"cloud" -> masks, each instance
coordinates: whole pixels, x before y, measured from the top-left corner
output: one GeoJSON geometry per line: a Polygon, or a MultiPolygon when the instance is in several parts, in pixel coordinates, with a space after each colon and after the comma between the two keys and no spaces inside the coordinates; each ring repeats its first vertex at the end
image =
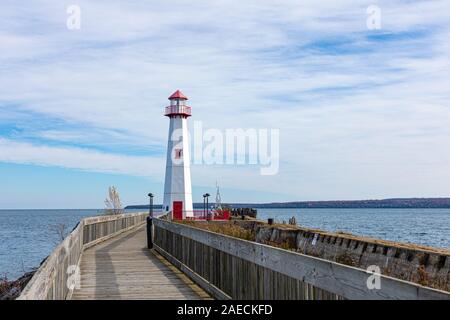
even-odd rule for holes
{"type": "Polygon", "coordinates": [[[0,138],[0,161],[4,162],[48,166],[54,166],[82,170],[99,172],[132,175],[137,176],[150,177],[154,179],[162,179],[161,170],[164,166],[164,160],[161,158],[127,156],[116,154],[111,154],[87,149],[63,147],[53,147],[42,145],[35,145],[28,143],[12,141],[7,139],[0,138]]]}
{"type": "Polygon", "coordinates": [[[286,192],[286,199],[375,196],[405,190],[420,196],[424,180],[437,182],[428,194],[445,194],[446,163],[449,159],[450,86],[450,25],[446,1],[381,1],[382,30],[366,30],[366,8],[372,2],[350,1],[255,1],[169,1],[158,3],[78,0],[82,15],[82,28],[78,31],[66,30],[66,7],[73,2],[38,1],[25,6],[13,1],[5,1],[0,12],[0,131],[3,150],[8,150],[8,155],[0,155],[1,161],[53,165],[104,172],[116,172],[133,175],[148,172],[155,180],[162,181],[162,174],[152,174],[163,169],[168,122],[161,114],[167,98],[178,87],[187,94],[193,107],[193,120],[202,120],[204,128],[279,128],[281,137],[280,174],[268,181],[250,167],[193,167],[193,184],[213,184],[216,179],[226,181],[225,186],[271,191],[274,185],[286,192]],[[403,170],[409,177],[392,182],[392,175],[403,170]],[[422,177],[417,171],[424,172],[426,163],[433,165],[422,177]],[[79,161],[70,161],[71,152],[80,157],[79,161]],[[56,155],[53,160],[45,153],[56,155]]]}

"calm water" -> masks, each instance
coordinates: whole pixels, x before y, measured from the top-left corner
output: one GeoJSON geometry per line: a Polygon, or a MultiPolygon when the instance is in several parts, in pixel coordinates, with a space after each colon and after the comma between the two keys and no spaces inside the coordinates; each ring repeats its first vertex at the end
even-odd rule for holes
{"type": "MultiPolygon", "coordinates": [[[[60,223],[65,223],[69,232],[75,227],[78,221],[85,217],[101,215],[101,211],[94,209],[89,210],[0,210],[0,278],[6,274],[9,279],[16,278],[32,268],[37,267],[44,258],[49,255],[56,246],[58,242],[58,235],[50,230],[50,226],[60,223]]],[[[132,210],[126,212],[132,212],[132,210]]]]}
{"type": "MultiPolygon", "coordinates": [[[[340,230],[360,235],[397,241],[415,243],[438,247],[450,248],[450,209],[258,209],[258,215],[260,219],[274,218],[279,221],[287,220],[294,215],[300,225],[332,231],[340,230]]],[[[59,223],[66,223],[71,231],[81,218],[98,215],[100,211],[94,210],[0,210],[0,276],[7,274],[8,278],[16,278],[26,271],[38,266],[44,257],[48,256],[59,241],[57,235],[49,230],[50,226],[59,223]]],[[[143,210],[130,210],[130,212],[143,210]]]]}
{"type": "Polygon", "coordinates": [[[277,222],[288,221],[290,217],[295,216],[298,224],[303,226],[321,229],[329,231],[345,231],[356,235],[360,235],[388,240],[421,244],[435,247],[450,248],[450,209],[258,209],[258,217],[261,219],[274,218],[277,222]]]}

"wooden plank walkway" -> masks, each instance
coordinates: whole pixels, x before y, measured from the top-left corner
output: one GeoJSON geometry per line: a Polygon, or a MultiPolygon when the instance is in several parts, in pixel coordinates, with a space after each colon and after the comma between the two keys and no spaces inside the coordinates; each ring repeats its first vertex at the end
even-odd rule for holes
{"type": "Polygon", "coordinates": [[[81,278],[81,288],[73,292],[72,300],[101,299],[195,299],[210,299],[210,296],[155,251],[146,249],[146,231],[145,226],[135,230],[130,231],[98,244],[88,249],[83,253],[80,266],[81,278]]]}

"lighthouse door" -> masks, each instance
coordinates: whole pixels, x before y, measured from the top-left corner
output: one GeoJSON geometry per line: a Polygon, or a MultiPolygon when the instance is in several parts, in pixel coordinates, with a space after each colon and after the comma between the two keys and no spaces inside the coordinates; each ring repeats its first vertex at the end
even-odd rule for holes
{"type": "Polygon", "coordinates": [[[183,219],[182,212],[183,206],[183,202],[181,201],[174,201],[173,204],[173,219],[176,220],[181,220],[183,219]]]}

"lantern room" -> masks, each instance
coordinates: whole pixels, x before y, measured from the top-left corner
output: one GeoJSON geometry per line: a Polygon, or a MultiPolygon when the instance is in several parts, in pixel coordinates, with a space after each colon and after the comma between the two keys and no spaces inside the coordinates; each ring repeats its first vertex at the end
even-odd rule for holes
{"type": "Polygon", "coordinates": [[[191,107],[187,106],[185,102],[189,99],[179,90],[178,90],[172,94],[168,99],[170,100],[170,106],[165,107],[165,116],[172,117],[176,117],[178,116],[184,118],[191,116],[191,107]]]}

